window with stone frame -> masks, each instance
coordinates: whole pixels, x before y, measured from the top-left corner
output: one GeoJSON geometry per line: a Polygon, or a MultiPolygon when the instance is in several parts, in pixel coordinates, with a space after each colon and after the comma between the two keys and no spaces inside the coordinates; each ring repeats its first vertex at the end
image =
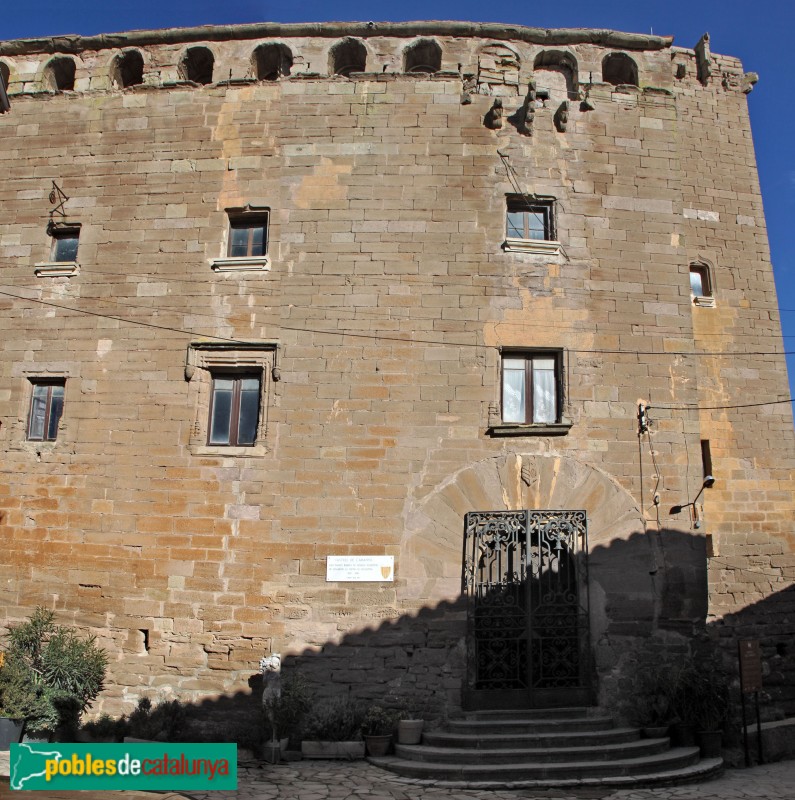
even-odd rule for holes
{"type": "Polygon", "coordinates": [[[50,237],[50,245],[49,260],[37,263],[34,267],[34,272],[37,277],[68,277],[79,273],[78,254],[81,227],[81,223],[64,221],[60,222],[50,220],[47,227],[47,232],[50,237]]]}
{"type": "Polygon", "coordinates": [[[489,411],[489,433],[494,436],[541,435],[565,435],[573,424],[564,416],[565,402],[565,386],[564,351],[560,349],[533,349],[507,348],[500,353],[499,403],[492,405],[489,411]]]}
{"type": "Polygon", "coordinates": [[[270,208],[250,204],[243,207],[226,209],[228,224],[225,251],[225,255],[211,260],[211,268],[217,272],[249,270],[267,270],[271,267],[268,255],[270,208]]]}
{"type": "Polygon", "coordinates": [[[54,442],[57,438],[59,426],[63,411],[65,391],[65,379],[31,379],[31,397],[27,425],[27,440],[32,441],[54,442]]]}
{"type": "Polygon", "coordinates": [[[504,249],[547,254],[555,254],[560,252],[560,245],[557,239],[554,198],[531,195],[513,194],[506,197],[506,225],[504,249]]]}
{"type": "Polygon", "coordinates": [[[274,370],[276,345],[272,343],[252,343],[218,344],[210,342],[194,342],[188,347],[185,376],[190,383],[196,411],[189,442],[189,450],[196,455],[217,454],[244,456],[262,455],[267,451],[266,443],[268,410],[268,399],[271,385],[278,372],[274,370]]]}

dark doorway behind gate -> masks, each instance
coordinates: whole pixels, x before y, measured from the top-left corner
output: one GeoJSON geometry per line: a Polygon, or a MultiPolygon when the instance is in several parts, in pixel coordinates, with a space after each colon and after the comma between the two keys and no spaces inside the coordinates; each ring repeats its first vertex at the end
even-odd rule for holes
{"type": "Polygon", "coordinates": [[[466,513],[464,529],[463,590],[468,602],[468,659],[464,706],[468,708],[583,706],[592,701],[589,639],[587,519],[585,511],[525,510],[466,513]]]}

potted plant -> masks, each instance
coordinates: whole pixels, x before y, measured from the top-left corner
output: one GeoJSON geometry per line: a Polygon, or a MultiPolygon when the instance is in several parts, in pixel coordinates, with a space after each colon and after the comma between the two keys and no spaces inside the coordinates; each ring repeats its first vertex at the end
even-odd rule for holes
{"type": "Polygon", "coordinates": [[[695,717],[694,694],[697,690],[700,679],[699,670],[691,659],[687,659],[671,676],[672,688],[670,704],[673,717],[673,723],[671,727],[672,742],[675,746],[686,747],[691,747],[695,745],[695,717]]]}
{"type": "Polygon", "coordinates": [[[646,738],[660,738],[668,735],[668,731],[674,716],[672,706],[675,684],[668,670],[653,670],[645,675],[641,681],[634,714],[635,720],[646,738]]]}
{"type": "Polygon", "coordinates": [[[38,738],[48,739],[58,731],[64,741],[74,740],[76,734],[80,715],[87,709],[103,688],[107,659],[103,650],[96,645],[94,637],[82,639],[72,629],[55,624],[55,613],[40,607],[36,609],[28,620],[9,628],[5,670],[10,667],[15,673],[17,682],[27,687],[29,705],[26,711],[27,729],[38,738]]]}
{"type": "Polygon", "coordinates": [[[0,750],[8,750],[11,743],[18,743],[22,739],[25,720],[33,712],[36,702],[36,697],[26,672],[18,662],[5,658],[0,663],[0,750]]]}
{"type": "Polygon", "coordinates": [[[718,758],[721,754],[723,730],[729,711],[729,687],[725,676],[713,667],[707,669],[699,675],[699,680],[693,687],[692,697],[694,722],[696,727],[696,740],[699,745],[702,757],[709,758],[718,758]]]}
{"type": "Polygon", "coordinates": [[[365,745],[361,738],[361,728],[363,717],[362,705],[348,697],[338,696],[317,703],[306,716],[302,728],[301,752],[306,758],[363,758],[365,753],[365,745]]]}
{"type": "Polygon", "coordinates": [[[374,704],[368,708],[364,716],[361,726],[361,732],[364,738],[368,755],[377,757],[387,755],[392,739],[392,735],[395,728],[397,713],[374,704]]]}
{"type": "Polygon", "coordinates": [[[289,746],[289,741],[300,733],[303,719],[312,706],[312,700],[309,685],[305,678],[299,674],[290,674],[282,680],[280,696],[269,704],[270,708],[265,721],[265,742],[278,740],[283,753],[289,746]],[[272,719],[275,730],[271,729],[270,719],[272,719]]]}

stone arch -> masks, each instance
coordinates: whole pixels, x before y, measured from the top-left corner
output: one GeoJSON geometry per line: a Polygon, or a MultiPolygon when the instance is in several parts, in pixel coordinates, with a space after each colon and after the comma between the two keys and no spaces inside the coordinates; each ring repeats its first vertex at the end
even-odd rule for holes
{"type": "Polygon", "coordinates": [[[423,73],[432,74],[441,70],[442,48],[435,39],[419,39],[406,47],[404,51],[404,73],[423,73]]]}
{"type": "Polygon", "coordinates": [[[479,86],[484,86],[487,93],[501,94],[507,91],[501,87],[510,87],[509,94],[517,94],[520,81],[521,58],[518,53],[508,46],[502,43],[490,43],[481,48],[478,55],[478,71],[477,82],[479,86]]]}
{"type": "MultiPolygon", "coordinates": [[[[617,541],[627,541],[642,532],[641,510],[634,498],[609,475],[571,456],[512,453],[469,464],[428,491],[420,501],[412,504],[407,514],[406,529],[401,549],[401,575],[407,580],[406,591],[408,597],[431,603],[457,597],[461,588],[461,563],[464,514],[469,511],[536,509],[585,509],[588,515],[590,552],[606,548],[617,541]]],[[[620,590],[621,577],[608,562],[595,570],[596,612],[604,598],[620,590]]],[[[654,555],[649,546],[635,539],[633,557],[643,561],[638,571],[648,601],[654,596],[649,573],[654,555]]]]}
{"type": "Polygon", "coordinates": [[[284,43],[264,43],[256,47],[252,55],[252,72],[257,80],[275,81],[283,77],[289,76],[294,62],[292,52],[284,43]]]}
{"type": "Polygon", "coordinates": [[[191,81],[205,86],[213,82],[214,54],[207,46],[195,46],[187,49],[181,59],[178,68],[179,75],[182,80],[191,81]]]}
{"type": "Polygon", "coordinates": [[[579,80],[577,59],[570,52],[558,50],[545,50],[538,53],[534,61],[534,76],[537,82],[538,88],[546,88],[550,90],[550,98],[555,99],[576,99],[578,95],[579,80]],[[545,79],[549,85],[544,84],[545,79]]]}
{"type": "Polygon", "coordinates": [[[362,72],[366,71],[367,50],[363,42],[351,37],[346,37],[333,45],[329,52],[329,72],[333,75],[347,76],[355,72],[362,72]]]}
{"type": "Polygon", "coordinates": [[[128,50],[117,55],[114,59],[112,63],[110,76],[112,85],[116,88],[127,88],[138,85],[143,84],[143,74],[144,62],[142,54],[137,50],[128,50]]]}
{"type": "Polygon", "coordinates": [[[45,88],[54,91],[73,91],[74,89],[76,66],[73,58],[66,56],[56,56],[50,60],[44,68],[42,81],[45,88]]]}
{"type": "Polygon", "coordinates": [[[621,52],[613,52],[606,55],[602,62],[602,78],[603,82],[613,85],[627,85],[638,86],[638,68],[636,62],[628,54],[621,52]]]}

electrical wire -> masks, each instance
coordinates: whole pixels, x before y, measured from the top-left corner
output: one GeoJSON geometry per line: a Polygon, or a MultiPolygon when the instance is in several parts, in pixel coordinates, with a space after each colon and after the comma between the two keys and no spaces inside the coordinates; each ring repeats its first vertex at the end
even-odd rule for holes
{"type": "Polygon", "coordinates": [[[770,405],[783,404],[792,403],[795,398],[790,397],[785,399],[780,399],[754,403],[729,405],[709,406],[701,406],[697,404],[667,405],[657,405],[653,406],[649,405],[647,409],[686,410],[698,410],[702,411],[709,410],[721,410],[747,408],[758,407],[770,405]]]}
{"type": "MultiPolygon", "coordinates": [[[[718,351],[634,350],[603,348],[567,348],[572,352],[586,354],[653,356],[717,357],[795,355],[795,351],[718,351]]],[[[439,346],[483,348],[484,344],[468,342],[452,342],[435,339],[415,338],[407,338],[380,333],[343,330],[332,330],[302,326],[294,326],[280,322],[273,322],[280,329],[301,332],[398,342],[406,344],[425,344],[439,346]]],[[[228,341],[241,342],[242,340],[170,326],[158,325],[128,318],[81,309],[66,305],[24,296],[1,290],[0,295],[10,298],[101,318],[111,319],[124,323],[138,325],[228,341]]]]}

